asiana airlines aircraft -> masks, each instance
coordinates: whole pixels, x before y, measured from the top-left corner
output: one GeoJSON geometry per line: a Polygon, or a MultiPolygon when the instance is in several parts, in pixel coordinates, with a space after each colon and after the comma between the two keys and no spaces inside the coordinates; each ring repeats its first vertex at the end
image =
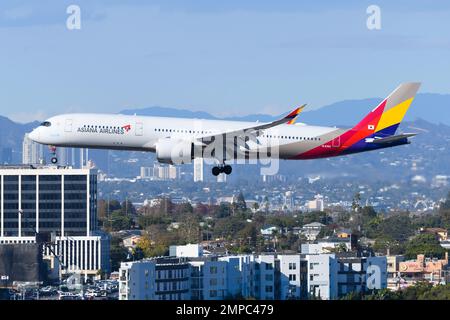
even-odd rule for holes
{"type": "MultiPolygon", "coordinates": [[[[416,134],[412,133],[395,134],[398,128],[420,87],[420,83],[403,83],[352,128],[341,128],[309,125],[294,122],[305,106],[297,108],[281,119],[267,123],[234,121],[194,119],[112,114],[67,114],[50,117],[28,135],[33,141],[51,146],[54,151],[56,147],[66,147],[142,151],[155,152],[157,160],[162,163],[178,164],[189,163],[195,158],[212,159],[215,164],[211,173],[216,176],[221,173],[230,174],[232,170],[231,163],[238,158],[248,158],[265,159],[272,158],[290,160],[313,159],[340,156],[398,146],[410,143],[408,138],[416,134]]],[[[58,160],[53,156],[52,163],[56,164],[58,160]]]]}

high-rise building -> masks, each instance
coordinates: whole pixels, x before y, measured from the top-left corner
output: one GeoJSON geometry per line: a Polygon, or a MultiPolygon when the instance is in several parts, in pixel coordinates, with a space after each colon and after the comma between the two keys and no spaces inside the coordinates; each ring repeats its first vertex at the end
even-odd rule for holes
{"type": "MultiPolygon", "coordinates": [[[[96,211],[97,205],[97,178],[95,170],[51,167],[2,166],[0,171],[0,243],[31,243],[36,242],[36,235],[52,235],[55,254],[59,257],[64,268],[62,273],[77,272],[94,275],[100,270],[109,271],[109,237],[98,231],[96,211]]],[[[46,249],[45,255],[51,255],[50,249],[46,249]]]]}
{"type": "Polygon", "coordinates": [[[61,165],[69,165],[70,162],[69,157],[69,149],[65,148],[57,148],[57,152],[58,164],[61,165]]]}
{"type": "Polygon", "coordinates": [[[204,162],[202,158],[195,158],[194,161],[194,182],[202,182],[203,180],[203,166],[204,162]]]}
{"type": "Polygon", "coordinates": [[[324,209],[324,200],[322,195],[319,194],[315,196],[315,199],[307,202],[307,209],[310,211],[323,211],[324,209]]]}
{"type": "Polygon", "coordinates": [[[180,178],[180,168],[172,165],[162,165],[155,163],[153,167],[140,167],[140,179],[161,180],[174,180],[180,178]]]}
{"type": "Polygon", "coordinates": [[[284,202],[284,206],[286,210],[290,211],[294,210],[294,195],[292,191],[287,191],[285,194],[284,202]]]}
{"type": "Polygon", "coordinates": [[[43,145],[37,143],[31,140],[28,136],[28,134],[25,134],[23,141],[22,162],[24,164],[39,164],[42,159],[43,159],[43,145]]]}

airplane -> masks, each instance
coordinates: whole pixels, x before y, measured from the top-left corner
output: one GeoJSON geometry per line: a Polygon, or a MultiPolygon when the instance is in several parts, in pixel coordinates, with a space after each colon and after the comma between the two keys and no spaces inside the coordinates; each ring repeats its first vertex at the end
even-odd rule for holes
{"type": "MultiPolygon", "coordinates": [[[[189,163],[196,158],[211,159],[215,164],[212,169],[212,174],[216,176],[222,173],[231,174],[232,168],[229,163],[240,157],[255,157],[260,160],[272,158],[290,160],[315,159],[340,156],[409,144],[414,133],[395,134],[421,84],[412,82],[401,84],[394,91],[352,128],[342,128],[307,125],[303,123],[294,123],[296,118],[306,105],[297,108],[281,119],[266,123],[218,120],[193,119],[113,114],[65,114],[52,117],[42,123],[29,134],[29,138],[38,143],[51,146],[53,152],[59,147],[68,147],[155,152],[158,161],[162,163],[178,164],[189,163]]],[[[55,153],[50,162],[56,164],[58,160],[55,153]]]]}

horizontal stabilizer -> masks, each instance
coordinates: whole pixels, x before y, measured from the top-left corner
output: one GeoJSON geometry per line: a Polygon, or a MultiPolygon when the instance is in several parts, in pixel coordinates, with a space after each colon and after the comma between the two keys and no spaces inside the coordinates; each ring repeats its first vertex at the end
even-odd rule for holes
{"type": "Polygon", "coordinates": [[[375,139],[371,142],[378,144],[392,143],[396,142],[400,140],[406,139],[413,136],[417,135],[417,133],[404,133],[406,134],[402,134],[379,139],[375,139]]]}

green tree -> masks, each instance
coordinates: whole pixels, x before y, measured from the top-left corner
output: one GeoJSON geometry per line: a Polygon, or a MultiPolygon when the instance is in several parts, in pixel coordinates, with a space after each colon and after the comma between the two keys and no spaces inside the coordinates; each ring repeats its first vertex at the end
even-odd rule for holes
{"type": "Polygon", "coordinates": [[[433,234],[420,234],[412,239],[406,244],[406,248],[405,253],[407,258],[412,259],[416,258],[418,254],[424,254],[426,257],[443,258],[446,250],[441,246],[439,242],[433,234]]]}
{"type": "Polygon", "coordinates": [[[132,224],[132,219],[128,216],[123,215],[122,211],[121,210],[117,210],[113,212],[112,213],[106,225],[108,227],[113,231],[127,230],[131,228],[132,224]]]}
{"type": "Polygon", "coordinates": [[[233,205],[234,213],[239,212],[243,212],[247,210],[247,208],[244,196],[242,192],[239,192],[239,193],[236,198],[232,205],[233,205]]]}
{"type": "Polygon", "coordinates": [[[228,217],[231,215],[232,211],[232,209],[230,205],[226,203],[221,203],[217,209],[217,210],[216,214],[217,218],[223,218],[228,217]]]}
{"type": "Polygon", "coordinates": [[[358,191],[354,196],[352,202],[352,211],[355,212],[359,212],[361,208],[361,203],[360,205],[361,199],[361,195],[358,191]]]}
{"type": "Polygon", "coordinates": [[[127,259],[128,251],[122,244],[122,239],[117,237],[112,237],[110,243],[110,256],[111,268],[113,271],[117,271],[120,267],[120,263],[126,261],[127,259]]]}
{"type": "Polygon", "coordinates": [[[407,213],[403,213],[401,214],[396,214],[384,219],[380,224],[379,231],[379,236],[386,236],[398,241],[402,242],[407,241],[409,237],[413,235],[415,231],[414,227],[412,224],[411,219],[407,213]]]}
{"type": "Polygon", "coordinates": [[[126,200],[122,202],[121,207],[122,214],[126,215],[127,216],[134,216],[136,213],[136,209],[132,203],[129,199],[126,199],[126,200]]]}
{"type": "Polygon", "coordinates": [[[439,211],[439,215],[442,221],[442,226],[443,226],[448,229],[450,229],[450,192],[449,192],[445,201],[441,203],[439,211]]]}
{"type": "Polygon", "coordinates": [[[180,233],[180,237],[186,241],[188,243],[195,243],[199,241],[200,235],[200,224],[199,226],[200,221],[198,217],[196,215],[192,214],[187,214],[189,215],[185,215],[182,221],[179,231],[180,233]]]}

